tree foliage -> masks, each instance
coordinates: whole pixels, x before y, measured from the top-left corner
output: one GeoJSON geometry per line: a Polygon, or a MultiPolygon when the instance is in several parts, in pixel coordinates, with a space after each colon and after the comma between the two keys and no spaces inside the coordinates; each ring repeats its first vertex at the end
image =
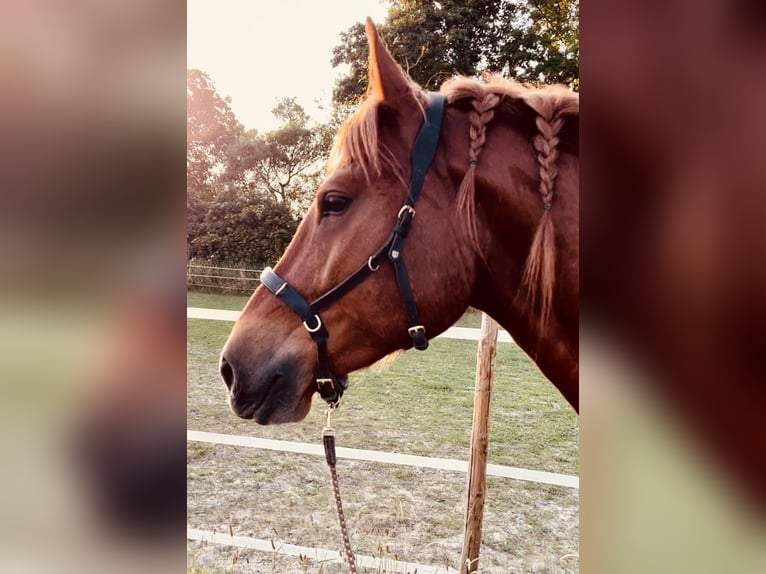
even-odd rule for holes
{"type": "MultiPolygon", "coordinates": [[[[392,54],[414,80],[427,89],[436,91],[444,80],[457,74],[475,76],[485,71],[499,73],[520,81],[565,83],[576,89],[579,83],[579,0],[443,0],[439,2],[424,0],[393,0],[386,19],[378,28],[392,54]]],[[[337,82],[333,96],[336,104],[354,103],[364,95],[367,85],[367,42],[363,24],[356,24],[341,34],[341,43],[334,48],[331,63],[335,66],[347,64],[350,71],[337,82]]]]}
{"type": "Polygon", "coordinates": [[[288,208],[267,196],[244,195],[231,186],[221,190],[209,199],[195,202],[189,210],[187,225],[187,256],[191,259],[200,259],[216,264],[242,264],[258,268],[276,262],[295,232],[297,221],[288,208]]]}
{"type": "Polygon", "coordinates": [[[200,70],[190,69],[187,73],[187,189],[190,195],[203,194],[209,191],[216,175],[216,171],[220,171],[226,163],[226,149],[242,134],[243,127],[237,120],[230,106],[230,99],[221,97],[216,90],[214,84],[208,75],[200,70]]]}
{"type": "Polygon", "coordinates": [[[284,164],[291,171],[285,186],[311,162],[306,159],[305,139],[310,139],[306,133],[307,116],[293,100],[282,101],[274,111],[286,124],[285,129],[262,135],[253,130],[247,132],[237,120],[230,106],[230,99],[219,96],[210,77],[200,70],[187,70],[187,256],[215,263],[261,266],[275,261],[285,249],[297,226],[297,220],[286,201],[287,194],[283,188],[273,188],[273,182],[265,175],[274,165],[279,178],[279,167],[284,164]],[[284,191],[280,199],[275,189],[284,191]],[[263,175],[260,179],[253,173],[263,175]]]}
{"type": "Polygon", "coordinates": [[[254,130],[243,133],[228,149],[226,178],[246,191],[255,190],[269,194],[277,201],[290,207],[301,214],[312,197],[317,187],[310,187],[314,180],[307,175],[320,169],[330,150],[332,135],[326,126],[315,125],[302,107],[292,98],[285,98],[271,111],[283,124],[276,130],[262,134],[254,130]]]}
{"type": "Polygon", "coordinates": [[[508,41],[502,46],[500,62],[505,66],[510,76],[523,81],[554,83],[563,83],[575,89],[579,89],[579,0],[532,0],[519,3],[513,19],[508,22],[507,33],[508,41]]]}

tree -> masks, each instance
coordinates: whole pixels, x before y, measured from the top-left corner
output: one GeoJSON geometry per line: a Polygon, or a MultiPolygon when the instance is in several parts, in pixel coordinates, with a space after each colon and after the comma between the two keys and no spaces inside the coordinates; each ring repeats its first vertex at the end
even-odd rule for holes
{"type": "MultiPolygon", "coordinates": [[[[378,28],[393,56],[417,83],[429,90],[437,90],[444,80],[457,74],[475,76],[486,71],[500,73],[520,81],[561,82],[577,88],[579,48],[578,0],[443,0],[439,2],[424,0],[394,0],[385,21],[378,28]]],[[[356,103],[364,96],[367,85],[367,42],[364,27],[360,22],[341,34],[341,43],[333,49],[331,62],[334,66],[349,64],[350,72],[336,83],[333,97],[336,104],[356,103]]]]}
{"type": "Polygon", "coordinates": [[[297,226],[297,221],[286,206],[268,197],[245,196],[232,187],[221,189],[211,200],[199,202],[200,216],[189,221],[187,235],[187,256],[191,259],[199,259],[216,264],[246,265],[256,268],[275,263],[288,244],[297,226]]]}
{"type": "MultiPolygon", "coordinates": [[[[232,156],[245,137],[258,139],[257,131],[246,132],[231,110],[230,99],[221,97],[208,74],[198,70],[187,70],[187,256],[219,264],[251,265],[258,267],[275,262],[287,245],[298,223],[287,206],[279,203],[269,194],[261,190],[243,185],[247,178],[232,163],[232,156]]],[[[288,108],[281,111],[289,121],[298,121],[300,117],[289,115],[296,111],[288,108]]]]}
{"type": "Polygon", "coordinates": [[[224,169],[226,162],[226,150],[239,137],[244,127],[239,123],[230,107],[230,98],[222,98],[217,92],[213,82],[206,73],[195,69],[189,69],[187,73],[187,187],[188,195],[192,197],[196,194],[209,194],[217,173],[224,169]]]}
{"type": "Polygon", "coordinates": [[[309,177],[312,172],[316,172],[329,154],[332,138],[328,127],[314,124],[301,106],[292,98],[284,98],[271,112],[283,123],[278,129],[261,135],[255,130],[244,132],[234,144],[230,146],[227,159],[228,168],[224,177],[245,191],[269,194],[274,199],[300,213],[306,210],[308,198],[312,198],[316,189],[315,178],[309,177]]]}
{"type": "Polygon", "coordinates": [[[531,0],[519,3],[515,16],[508,24],[507,33],[508,39],[501,51],[501,63],[507,67],[506,73],[522,81],[554,83],[563,83],[575,89],[579,89],[579,0],[531,0]]]}

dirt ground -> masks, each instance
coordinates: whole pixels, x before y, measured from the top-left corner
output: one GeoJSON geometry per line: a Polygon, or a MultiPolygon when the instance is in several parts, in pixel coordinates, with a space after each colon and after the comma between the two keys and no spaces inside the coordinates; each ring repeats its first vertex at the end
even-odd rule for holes
{"type": "MultiPolygon", "coordinates": [[[[274,541],[275,547],[282,543],[329,549],[340,548],[340,536],[334,512],[329,475],[322,457],[255,450],[242,447],[189,443],[187,526],[274,541]]],[[[466,477],[463,473],[340,460],[337,467],[354,551],[361,554],[432,565],[457,567],[462,545],[462,527],[466,477]]],[[[526,483],[509,479],[490,477],[488,481],[480,571],[485,574],[535,572],[565,573],[577,571],[577,562],[564,557],[578,552],[578,491],[570,489],[526,483]]],[[[297,557],[275,556],[255,551],[189,542],[189,567],[195,572],[279,573],[286,572],[344,572],[339,564],[302,563],[297,557]]]]}

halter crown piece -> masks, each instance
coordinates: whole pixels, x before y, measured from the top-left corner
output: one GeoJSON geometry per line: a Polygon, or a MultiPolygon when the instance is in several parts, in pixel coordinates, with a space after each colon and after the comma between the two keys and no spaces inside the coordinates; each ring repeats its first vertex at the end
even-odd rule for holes
{"type": "Polygon", "coordinates": [[[428,346],[425,329],[420,320],[414,295],[402,255],[402,250],[415,214],[414,206],[421,192],[424,179],[433,159],[438,143],[444,109],[444,95],[437,93],[429,93],[425,120],[416,137],[412,152],[412,174],[405,203],[398,212],[396,225],[385,243],[346,279],[309,304],[302,296],[269,267],[263,270],[260,277],[261,284],[299,316],[317,348],[317,363],[315,378],[319,395],[331,406],[336,406],[347,386],[345,382],[335,377],[330,369],[327,342],[329,335],[318,313],[349,292],[380,267],[386,259],[392,264],[408,323],[408,332],[416,349],[425,350],[428,346]]]}

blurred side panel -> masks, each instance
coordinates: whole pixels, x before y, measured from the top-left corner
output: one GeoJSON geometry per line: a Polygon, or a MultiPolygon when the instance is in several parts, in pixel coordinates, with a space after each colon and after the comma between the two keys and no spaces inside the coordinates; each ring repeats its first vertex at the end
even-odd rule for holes
{"type": "Polygon", "coordinates": [[[0,572],[175,572],[184,567],[185,481],[185,159],[185,6],[182,2],[33,0],[0,5],[0,262],[0,443],[4,471],[0,476],[0,572]]]}
{"type": "Polygon", "coordinates": [[[762,5],[750,2],[663,2],[587,0],[581,8],[582,163],[581,184],[582,294],[581,527],[582,569],[588,572],[757,572],[765,569],[766,465],[766,354],[766,168],[762,141],[766,128],[766,38],[762,5]]]}

